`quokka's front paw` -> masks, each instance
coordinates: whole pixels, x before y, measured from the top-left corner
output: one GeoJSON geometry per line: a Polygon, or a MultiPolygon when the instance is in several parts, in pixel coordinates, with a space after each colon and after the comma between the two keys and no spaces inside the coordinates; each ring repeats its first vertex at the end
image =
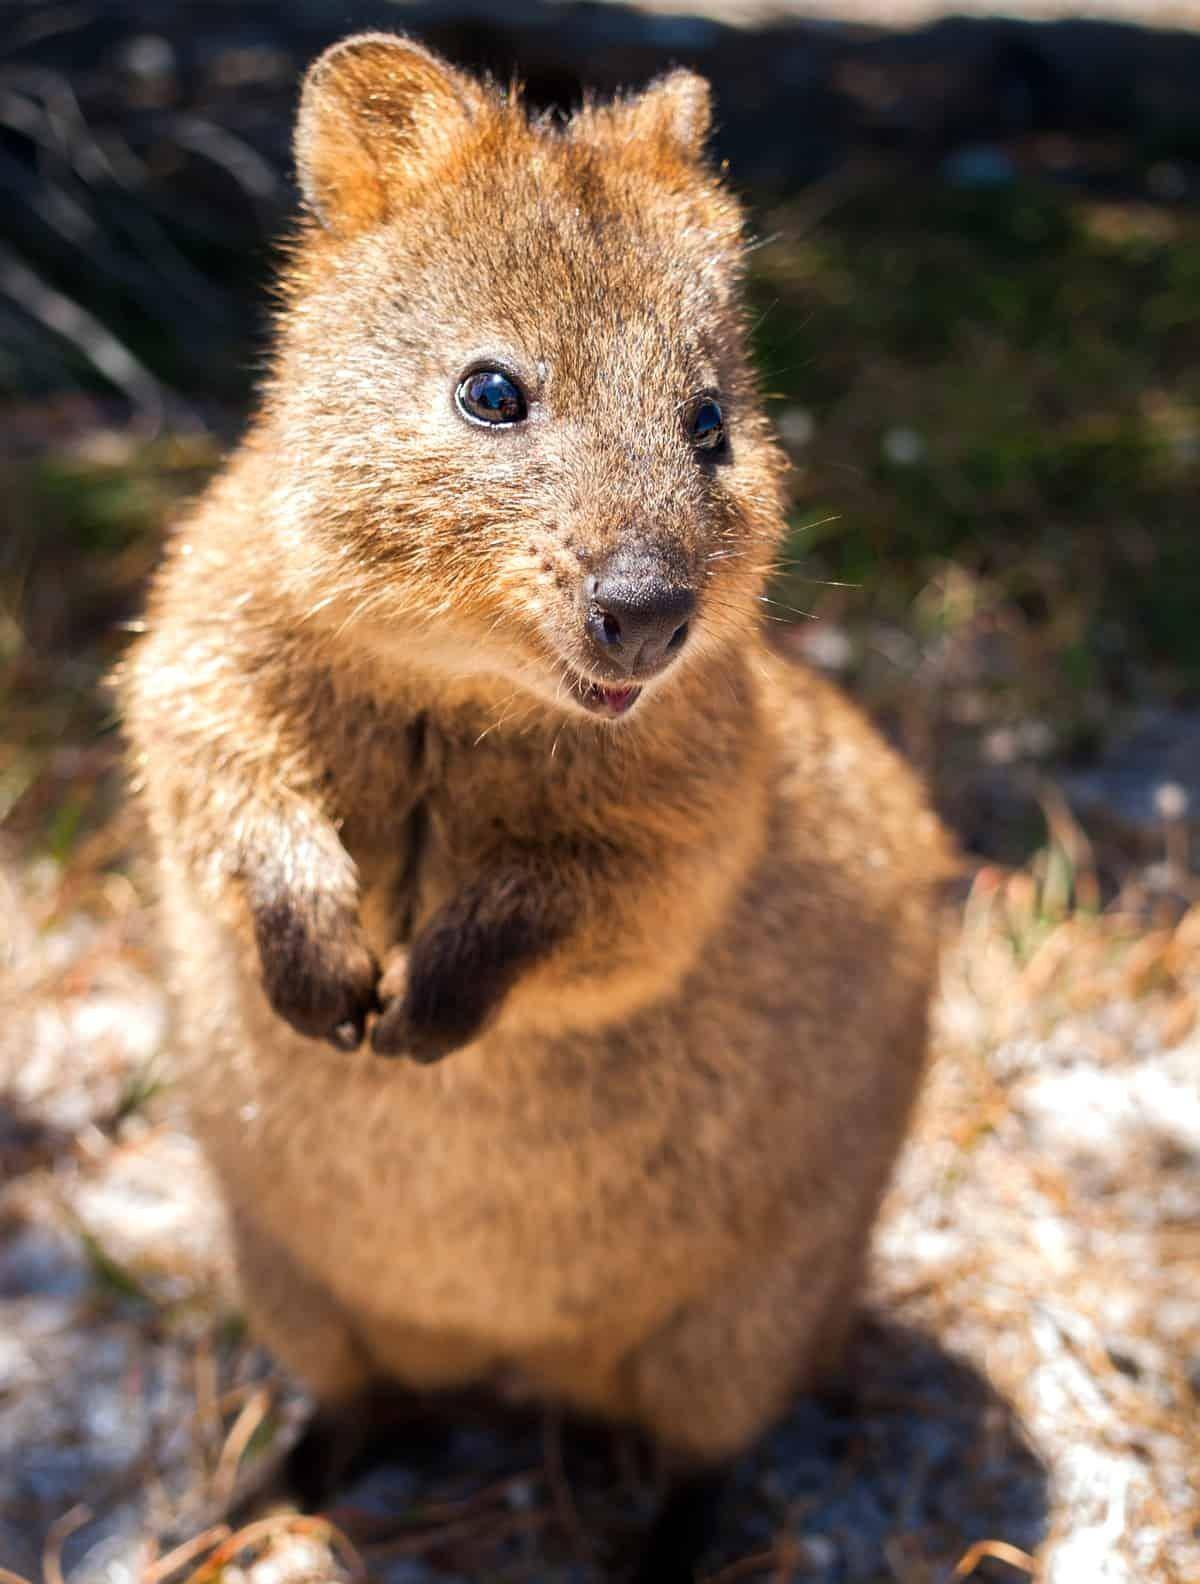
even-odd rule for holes
{"type": "Polygon", "coordinates": [[[549,948],[555,938],[546,921],[530,911],[527,897],[530,888],[524,871],[496,871],[447,902],[417,935],[407,955],[398,952],[391,960],[379,990],[384,1009],[372,1031],[372,1047],[382,1055],[402,1055],[430,1064],[476,1038],[499,1010],[510,989],[528,965],[549,948]]]}
{"type": "Polygon", "coordinates": [[[457,1004],[457,988],[447,983],[418,985],[415,995],[412,972],[414,953],[401,950],[389,960],[379,984],[379,999],[383,1009],[371,1029],[371,1044],[376,1053],[387,1056],[406,1056],[424,1065],[435,1063],[468,1041],[478,1024],[466,1029],[457,1004]]]}
{"type": "Polygon", "coordinates": [[[254,924],[265,991],[274,1010],[302,1035],[326,1040],[341,1050],[354,1050],[363,1040],[368,1014],[378,1008],[379,967],[353,914],[336,902],[320,898],[300,899],[286,896],[260,900],[254,908],[254,924]]]}

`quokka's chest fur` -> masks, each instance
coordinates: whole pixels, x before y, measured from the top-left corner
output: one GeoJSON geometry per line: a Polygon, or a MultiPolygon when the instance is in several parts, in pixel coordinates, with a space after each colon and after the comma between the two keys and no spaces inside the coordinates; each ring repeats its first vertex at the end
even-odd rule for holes
{"type": "Polygon", "coordinates": [[[480,697],[442,696],[423,679],[364,698],[353,691],[360,678],[324,675],[299,689],[311,713],[307,732],[326,747],[321,782],[342,843],[357,868],[364,928],[380,958],[409,941],[427,918],[503,854],[521,854],[549,875],[561,859],[570,865],[569,887],[576,900],[601,912],[595,927],[577,929],[571,959],[533,967],[525,982],[514,987],[500,1026],[579,1029],[617,1022],[627,1010],[677,983],[719,922],[765,842],[768,748],[757,725],[759,703],[749,672],[735,663],[720,680],[735,709],[707,708],[712,682],[702,675],[681,684],[690,705],[664,733],[651,720],[622,733],[571,734],[556,720],[524,719],[509,689],[480,697]],[[604,904],[636,896],[640,904],[618,929],[603,916],[604,904]],[[622,855],[623,870],[615,883],[609,872],[614,852],[622,855]],[[569,984],[575,1005],[556,1000],[569,984]],[[600,994],[589,993],[599,967],[600,994]]]}

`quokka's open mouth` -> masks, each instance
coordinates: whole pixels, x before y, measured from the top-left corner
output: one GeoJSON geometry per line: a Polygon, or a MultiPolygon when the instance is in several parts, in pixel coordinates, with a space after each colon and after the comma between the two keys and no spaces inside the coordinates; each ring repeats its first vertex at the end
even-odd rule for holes
{"type": "Polygon", "coordinates": [[[573,693],[583,707],[591,713],[608,718],[618,718],[634,707],[642,692],[642,687],[634,684],[618,686],[608,686],[593,682],[581,676],[573,678],[573,693]]]}

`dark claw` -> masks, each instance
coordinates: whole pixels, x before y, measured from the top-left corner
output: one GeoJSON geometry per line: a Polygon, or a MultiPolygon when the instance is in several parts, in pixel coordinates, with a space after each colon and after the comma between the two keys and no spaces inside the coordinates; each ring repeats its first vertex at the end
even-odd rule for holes
{"type": "Polygon", "coordinates": [[[368,1012],[378,1008],[378,966],[353,915],[322,898],[297,899],[282,895],[257,905],[254,922],[266,994],[276,1012],[307,1038],[320,1039],[345,1052],[357,1049],[364,1037],[368,1012]]]}

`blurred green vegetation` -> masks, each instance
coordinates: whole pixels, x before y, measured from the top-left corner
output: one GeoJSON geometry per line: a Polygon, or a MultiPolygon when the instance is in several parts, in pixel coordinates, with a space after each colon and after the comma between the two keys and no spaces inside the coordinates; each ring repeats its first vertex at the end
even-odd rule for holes
{"type": "Polygon", "coordinates": [[[784,238],[758,253],[753,287],[757,350],[786,434],[800,432],[791,574],[782,580],[802,604],[805,575],[860,584],[865,605],[907,624],[914,601],[952,565],[973,585],[971,598],[938,603],[941,618],[977,620],[981,605],[1020,630],[1051,671],[1045,680],[1082,706],[1088,688],[1136,688],[1140,667],[1154,671],[1156,685],[1178,693],[1200,683],[1200,557],[1195,552],[1194,509],[1200,466],[1200,215],[1141,203],[1099,203],[1051,186],[1019,185],[978,191],[871,182],[801,240],[788,242],[789,215],[774,222],[784,238]]]}
{"type": "Polygon", "coordinates": [[[219,459],[215,443],[203,434],[140,439],[133,433],[100,427],[66,439],[49,432],[44,449],[0,461],[0,796],[0,826],[58,862],[66,863],[82,838],[97,831],[110,816],[119,796],[117,720],[104,680],[118,660],[158,552],[162,532],[174,511],[201,488],[219,459]]]}
{"type": "Polygon", "coordinates": [[[770,217],[763,228],[779,237],[756,253],[751,289],[757,351],[774,412],[795,463],[792,527],[770,610],[786,621],[802,610],[818,618],[782,635],[853,688],[931,778],[943,810],[972,848],[1020,862],[1045,840],[1039,783],[1098,757],[1147,709],[1192,703],[1200,684],[1200,565],[1194,524],[1200,461],[1200,213],[1179,205],[1097,198],[1044,180],[968,190],[867,171],[853,193],[812,223],[804,205],[770,217]]]}

